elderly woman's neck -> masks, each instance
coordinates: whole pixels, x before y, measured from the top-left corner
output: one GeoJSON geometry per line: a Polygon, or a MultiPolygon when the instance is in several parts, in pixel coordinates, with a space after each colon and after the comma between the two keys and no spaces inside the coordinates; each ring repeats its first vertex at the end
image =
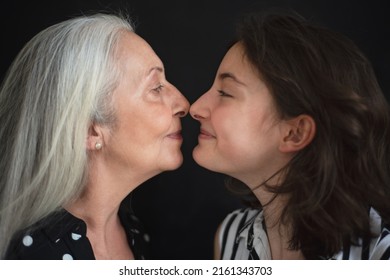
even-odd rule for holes
{"type": "Polygon", "coordinates": [[[105,230],[112,225],[112,221],[117,219],[119,207],[121,201],[118,199],[114,202],[115,198],[111,198],[111,202],[109,196],[104,197],[96,193],[89,193],[87,190],[82,196],[72,203],[64,207],[66,210],[76,217],[84,221],[87,225],[87,229],[94,229],[99,228],[105,230]]]}
{"type": "Polygon", "coordinates": [[[103,230],[113,219],[117,218],[119,207],[124,198],[140,184],[139,180],[136,178],[132,178],[130,170],[125,175],[107,166],[97,163],[90,166],[88,181],[82,194],[73,202],[65,207],[70,213],[86,222],[88,227],[99,227],[103,230]]]}
{"type": "Polygon", "coordinates": [[[87,236],[91,244],[96,259],[133,259],[134,257],[128,243],[125,231],[118,215],[119,207],[121,200],[119,198],[110,197],[114,200],[109,201],[110,196],[105,197],[98,193],[89,193],[88,191],[76,201],[65,208],[68,211],[73,215],[83,220],[87,226],[87,236]]]}
{"type": "Polygon", "coordinates": [[[72,214],[85,222],[87,227],[87,236],[91,244],[96,259],[132,259],[134,257],[128,245],[126,235],[118,214],[120,204],[126,195],[125,190],[116,189],[114,185],[109,184],[106,180],[102,180],[93,184],[89,183],[81,196],[75,201],[64,208],[72,214]]]}

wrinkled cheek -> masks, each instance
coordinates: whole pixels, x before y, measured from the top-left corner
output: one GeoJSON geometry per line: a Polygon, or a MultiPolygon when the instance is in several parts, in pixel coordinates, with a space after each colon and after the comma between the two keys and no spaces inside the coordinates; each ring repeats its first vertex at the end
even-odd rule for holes
{"type": "Polygon", "coordinates": [[[175,140],[168,139],[164,139],[161,143],[156,143],[156,151],[158,151],[155,156],[154,163],[158,166],[161,171],[168,170],[172,170],[177,168],[182,164],[183,160],[183,156],[180,148],[181,146],[180,144],[176,143],[175,144],[175,140]]]}

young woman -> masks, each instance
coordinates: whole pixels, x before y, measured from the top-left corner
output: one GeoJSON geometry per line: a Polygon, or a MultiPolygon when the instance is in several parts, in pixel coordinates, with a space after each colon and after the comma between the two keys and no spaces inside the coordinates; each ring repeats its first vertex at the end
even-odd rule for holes
{"type": "Polygon", "coordinates": [[[250,192],[250,207],[238,210],[228,215],[221,225],[216,235],[216,258],[235,259],[390,259],[390,114],[389,106],[380,89],[370,63],[350,40],[339,34],[317,26],[297,16],[270,14],[266,16],[253,14],[245,17],[239,25],[237,40],[227,52],[220,65],[211,89],[203,95],[191,106],[190,113],[200,124],[199,144],[194,148],[193,155],[196,162],[205,168],[231,176],[230,183],[241,193],[250,192]]]}
{"type": "Polygon", "coordinates": [[[148,240],[134,215],[123,202],[125,197],[144,181],[166,170],[176,169],[182,162],[181,146],[182,142],[180,118],[187,114],[189,106],[188,102],[175,87],[166,80],[162,62],[147,43],[136,34],[128,21],[113,15],[98,14],[76,18],[51,26],[34,37],[22,50],[11,67],[0,91],[0,258],[21,259],[143,259],[145,255],[144,245],[148,240]]]}

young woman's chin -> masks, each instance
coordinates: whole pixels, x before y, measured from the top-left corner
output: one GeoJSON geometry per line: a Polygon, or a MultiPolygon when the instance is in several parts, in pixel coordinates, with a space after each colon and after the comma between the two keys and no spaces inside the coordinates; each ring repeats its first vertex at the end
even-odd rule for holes
{"type": "Polygon", "coordinates": [[[200,166],[211,171],[226,174],[227,170],[226,170],[221,166],[222,162],[215,159],[217,157],[215,157],[210,153],[203,150],[198,145],[193,151],[192,155],[195,162],[200,166]]]}

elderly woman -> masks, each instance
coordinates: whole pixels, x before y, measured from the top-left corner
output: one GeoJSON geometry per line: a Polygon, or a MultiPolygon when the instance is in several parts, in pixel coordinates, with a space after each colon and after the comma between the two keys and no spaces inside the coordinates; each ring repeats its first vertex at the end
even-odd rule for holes
{"type": "Polygon", "coordinates": [[[163,63],[146,42],[133,32],[131,24],[127,20],[111,15],[97,14],[71,19],[48,28],[37,35],[24,47],[11,66],[1,88],[0,97],[0,214],[0,257],[10,259],[141,259],[145,257],[143,247],[148,238],[143,232],[137,219],[123,202],[125,197],[139,185],[148,179],[164,171],[178,168],[182,162],[181,146],[182,142],[180,118],[187,114],[189,105],[187,101],[177,89],[165,79],[163,63]]]}

